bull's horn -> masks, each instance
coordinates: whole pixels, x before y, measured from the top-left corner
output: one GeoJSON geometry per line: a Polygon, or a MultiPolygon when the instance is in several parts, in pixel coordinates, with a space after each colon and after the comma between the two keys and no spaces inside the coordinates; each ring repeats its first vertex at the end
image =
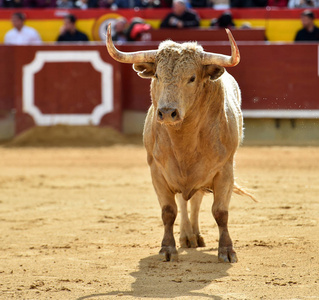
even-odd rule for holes
{"type": "Polygon", "coordinates": [[[122,52],[116,49],[114,45],[112,40],[111,29],[111,24],[109,24],[107,29],[106,46],[111,57],[116,60],[123,63],[129,63],[154,62],[157,51],[158,50],[152,50],[133,52],[127,52],[129,53],[122,52]]]}
{"type": "Polygon", "coordinates": [[[233,67],[237,65],[240,61],[240,55],[239,50],[235,41],[232,34],[229,29],[225,28],[231,45],[231,56],[228,56],[220,54],[211,53],[203,52],[201,56],[203,65],[208,65],[213,64],[225,67],[233,67]]]}

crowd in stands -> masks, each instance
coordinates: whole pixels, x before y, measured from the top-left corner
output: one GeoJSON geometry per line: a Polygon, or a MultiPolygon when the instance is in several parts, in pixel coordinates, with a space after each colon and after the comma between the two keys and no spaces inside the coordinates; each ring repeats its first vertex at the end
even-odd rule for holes
{"type": "Polygon", "coordinates": [[[66,8],[70,9],[75,8],[81,9],[98,8],[109,8],[113,9],[124,8],[133,8],[137,7],[144,8],[170,7],[172,4],[172,0],[0,0],[0,7],[9,8],[66,8]]]}
{"type": "MultiPolygon", "coordinates": [[[[140,18],[133,18],[130,23],[124,17],[121,17],[111,22],[112,28],[112,39],[115,41],[145,41],[149,40],[149,32],[152,27],[140,18]]],[[[4,43],[10,45],[18,45],[37,44],[41,43],[41,39],[38,33],[35,29],[24,25],[25,19],[25,15],[20,12],[12,13],[11,19],[13,28],[6,33],[4,39],[4,43]]],[[[199,18],[195,11],[190,10],[187,6],[185,0],[174,0],[172,12],[167,15],[161,22],[160,28],[194,28],[199,27],[199,18]]],[[[302,27],[296,34],[295,39],[296,42],[312,41],[319,41],[319,29],[314,23],[315,17],[314,13],[309,8],[302,12],[300,16],[302,27]]],[[[64,17],[64,23],[57,38],[57,42],[85,42],[89,41],[88,36],[84,33],[78,30],[76,26],[76,16],[69,14],[64,17]]],[[[231,12],[227,11],[211,21],[211,28],[235,28],[231,12]]],[[[241,27],[246,29],[251,27],[241,27]]]]}
{"type": "MultiPolygon", "coordinates": [[[[188,0],[173,0],[171,12],[167,14],[160,24],[160,28],[195,28],[200,26],[200,19],[195,10],[193,10],[188,0]]],[[[112,39],[115,41],[129,41],[148,40],[149,32],[152,27],[140,18],[134,18],[129,22],[123,17],[112,21],[113,33],[112,39]]],[[[41,38],[34,29],[24,25],[25,17],[23,13],[18,12],[13,14],[11,19],[13,28],[6,33],[4,40],[4,44],[14,44],[19,45],[28,44],[41,43],[41,38]]],[[[300,17],[303,28],[296,33],[295,41],[319,41],[319,29],[314,25],[315,16],[312,10],[307,7],[302,13],[300,17]]],[[[57,40],[59,42],[89,41],[88,36],[76,28],[76,17],[71,14],[64,16],[64,23],[60,30],[57,40]]],[[[232,18],[231,10],[229,10],[222,13],[219,18],[211,20],[211,28],[236,28],[232,18]]],[[[165,0],[77,0],[82,7],[85,3],[87,9],[95,1],[116,1],[125,5],[134,5],[138,2],[147,1],[167,1],[165,0]]],[[[71,8],[74,3],[70,0],[57,0],[57,5],[62,5],[59,7],[71,8]]],[[[13,0],[16,5],[22,1],[28,1],[33,3],[36,1],[48,4],[52,2],[48,0],[13,0]]],[[[248,1],[259,4],[267,0],[230,0],[240,2],[248,1]]],[[[299,4],[303,1],[319,1],[319,0],[289,0],[299,4]]],[[[12,0],[0,0],[1,1],[11,2],[12,0]]],[[[273,1],[285,1],[283,0],[270,0],[273,1]]],[[[190,0],[199,2],[200,0],[190,0]]],[[[213,0],[216,1],[224,1],[222,0],[213,0]]]]}
{"type": "MultiPolygon", "coordinates": [[[[76,8],[80,9],[99,8],[108,8],[112,9],[131,8],[165,8],[172,7],[172,0],[0,0],[0,7],[7,8],[69,8],[67,9],[76,8]]],[[[300,8],[312,8],[319,7],[319,0],[188,0],[188,7],[199,8],[211,8],[218,9],[239,8],[260,7],[273,6],[277,7],[300,8]]]]}

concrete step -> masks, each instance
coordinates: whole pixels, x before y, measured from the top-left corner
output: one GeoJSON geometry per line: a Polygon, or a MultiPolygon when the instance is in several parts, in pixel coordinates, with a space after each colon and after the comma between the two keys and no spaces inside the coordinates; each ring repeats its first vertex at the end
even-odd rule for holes
{"type": "Polygon", "coordinates": [[[0,111],[0,141],[3,141],[8,140],[14,137],[15,133],[15,111],[13,110],[9,111],[0,111]]]}

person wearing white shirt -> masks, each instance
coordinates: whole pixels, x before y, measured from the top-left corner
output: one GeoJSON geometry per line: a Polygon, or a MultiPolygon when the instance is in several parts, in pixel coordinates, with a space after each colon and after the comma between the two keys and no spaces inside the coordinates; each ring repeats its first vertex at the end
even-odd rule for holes
{"type": "Polygon", "coordinates": [[[319,7],[319,0],[289,0],[288,4],[288,8],[314,8],[319,7]]]}
{"type": "Polygon", "coordinates": [[[33,28],[24,25],[25,17],[23,13],[17,12],[12,15],[11,20],[14,27],[13,29],[9,30],[6,34],[4,39],[4,43],[10,45],[18,45],[37,44],[42,43],[41,38],[37,31],[33,28]]]}

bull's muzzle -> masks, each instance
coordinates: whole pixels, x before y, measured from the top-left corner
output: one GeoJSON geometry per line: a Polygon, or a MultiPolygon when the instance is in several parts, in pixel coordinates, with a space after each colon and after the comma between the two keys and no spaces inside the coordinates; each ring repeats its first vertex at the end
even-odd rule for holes
{"type": "Polygon", "coordinates": [[[161,123],[168,124],[175,124],[181,121],[180,115],[178,109],[172,108],[159,108],[157,111],[157,121],[161,123]]]}

